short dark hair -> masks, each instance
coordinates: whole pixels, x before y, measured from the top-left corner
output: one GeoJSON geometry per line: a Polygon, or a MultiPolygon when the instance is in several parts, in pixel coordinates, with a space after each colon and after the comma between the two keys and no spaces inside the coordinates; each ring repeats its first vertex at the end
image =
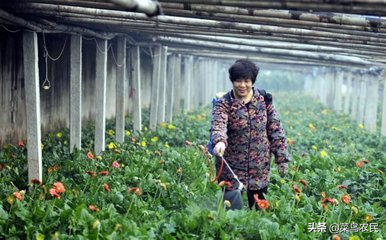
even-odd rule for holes
{"type": "Polygon", "coordinates": [[[239,79],[251,79],[253,84],[255,83],[257,75],[258,75],[259,71],[259,67],[258,67],[251,61],[247,59],[239,59],[235,61],[235,62],[229,69],[228,71],[230,80],[233,82],[239,79]]]}

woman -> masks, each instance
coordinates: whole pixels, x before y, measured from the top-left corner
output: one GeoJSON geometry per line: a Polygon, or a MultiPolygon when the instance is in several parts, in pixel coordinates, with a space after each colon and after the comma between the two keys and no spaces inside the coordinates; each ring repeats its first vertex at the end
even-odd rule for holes
{"type": "MultiPolygon", "coordinates": [[[[233,85],[233,89],[217,101],[214,107],[212,115],[211,140],[214,146],[213,153],[218,156],[223,156],[239,179],[244,185],[247,192],[249,207],[252,208],[255,203],[253,195],[258,194],[259,199],[263,199],[268,187],[271,161],[271,153],[274,154],[279,174],[283,177],[287,174],[290,158],[287,150],[285,134],[277,112],[272,102],[272,96],[269,94],[264,94],[253,88],[259,69],[253,62],[245,59],[239,59],[229,69],[229,76],[233,85]]],[[[224,195],[224,200],[229,200],[231,203],[231,209],[241,209],[243,205],[238,202],[232,205],[233,197],[226,192],[237,188],[237,182],[227,167],[224,167],[219,179],[231,182],[232,186],[228,186],[224,195]]],[[[219,170],[220,161],[217,161],[216,165],[219,170]]]]}

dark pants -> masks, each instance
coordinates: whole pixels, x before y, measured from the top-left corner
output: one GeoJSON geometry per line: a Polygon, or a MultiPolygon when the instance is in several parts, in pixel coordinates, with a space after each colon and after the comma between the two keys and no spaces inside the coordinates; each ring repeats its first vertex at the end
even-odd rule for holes
{"type": "MultiPolygon", "coordinates": [[[[229,209],[234,210],[238,209],[242,209],[243,207],[242,198],[242,194],[243,193],[238,190],[234,190],[230,191],[225,190],[224,195],[224,200],[228,200],[231,204],[231,207],[226,209],[229,209]]],[[[259,199],[265,199],[263,194],[267,193],[268,186],[264,188],[259,190],[247,190],[248,205],[251,210],[255,205],[255,209],[258,210],[258,206],[254,199],[254,194],[258,194],[259,199]]]]}

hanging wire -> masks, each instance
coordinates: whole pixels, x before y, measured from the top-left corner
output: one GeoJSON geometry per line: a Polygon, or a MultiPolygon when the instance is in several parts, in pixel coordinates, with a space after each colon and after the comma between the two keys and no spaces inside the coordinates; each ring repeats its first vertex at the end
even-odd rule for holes
{"type": "Polygon", "coordinates": [[[50,89],[51,85],[51,84],[48,78],[48,53],[45,49],[44,55],[45,61],[45,79],[42,85],[42,87],[45,91],[46,90],[50,89]]]}
{"type": "Polygon", "coordinates": [[[47,48],[45,37],[45,33],[43,31],[43,39],[44,49],[48,57],[53,61],[57,61],[62,55],[66,46],[67,40],[68,37],[66,35],[65,41],[61,50],[60,55],[59,53],[58,57],[55,58],[50,55],[47,48]]]}
{"type": "MultiPolygon", "coordinates": [[[[97,38],[94,38],[97,49],[100,53],[105,54],[106,52],[101,50],[101,48],[100,48],[96,39],[97,38]]],[[[108,47],[107,52],[109,48],[110,47],[108,47]]]]}
{"type": "Polygon", "coordinates": [[[111,47],[111,51],[113,59],[116,65],[116,66],[121,67],[122,67],[122,64],[118,64],[117,60],[115,56],[114,51],[112,44],[110,44],[109,46],[109,50],[111,47]]]}
{"type": "Polygon", "coordinates": [[[5,25],[1,24],[0,24],[5,30],[11,33],[16,33],[22,31],[20,29],[16,30],[12,30],[8,29],[5,25]]]}

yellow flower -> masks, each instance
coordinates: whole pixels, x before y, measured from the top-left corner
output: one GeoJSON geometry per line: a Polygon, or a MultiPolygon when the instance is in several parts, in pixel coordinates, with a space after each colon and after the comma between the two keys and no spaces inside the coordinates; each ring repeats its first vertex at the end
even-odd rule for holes
{"type": "Polygon", "coordinates": [[[351,236],[350,235],[349,240],[359,240],[361,239],[357,236],[351,236]]]}
{"type": "Polygon", "coordinates": [[[309,123],[309,127],[311,130],[315,130],[316,129],[314,125],[311,123],[309,123]]]}
{"type": "Polygon", "coordinates": [[[358,214],[359,211],[357,207],[356,206],[352,206],[351,209],[354,213],[354,214],[358,214]]]}
{"type": "Polygon", "coordinates": [[[337,127],[333,126],[330,128],[335,131],[338,131],[339,129],[337,127]]]}
{"type": "Polygon", "coordinates": [[[169,183],[165,183],[161,182],[159,183],[161,187],[165,190],[167,190],[167,188],[169,185],[169,183]]]}
{"type": "Polygon", "coordinates": [[[229,200],[225,200],[224,203],[224,205],[228,208],[232,207],[231,206],[231,202],[229,200]]]}
{"type": "Polygon", "coordinates": [[[57,138],[61,138],[63,135],[63,133],[59,132],[56,134],[57,138]]]}
{"type": "Polygon", "coordinates": [[[45,239],[45,235],[41,233],[36,233],[36,239],[39,240],[44,240],[45,239]]]}
{"type": "Polygon", "coordinates": [[[130,136],[131,134],[131,132],[127,130],[126,129],[125,134],[126,136],[130,136]]]}
{"type": "Polygon", "coordinates": [[[152,138],[151,139],[152,142],[156,142],[160,139],[158,138],[160,137],[156,136],[152,138]]]}
{"type": "Polygon", "coordinates": [[[7,197],[7,202],[11,205],[13,205],[15,201],[15,196],[11,195],[7,197]]]}
{"type": "Polygon", "coordinates": [[[320,156],[323,158],[328,156],[327,152],[324,150],[323,149],[320,153],[320,156]]]}
{"type": "Polygon", "coordinates": [[[312,144],[312,149],[315,150],[319,149],[316,147],[318,146],[313,145],[312,144]]]}
{"type": "Polygon", "coordinates": [[[164,145],[165,148],[169,148],[170,147],[166,142],[164,145]]]}
{"type": "Polygon", "coordinates": [[[96,159],[101,160],[102,160],[102,156],[96,156],[96,159]]]}
{"type": "Polygon", "coordinates": [[[372,221],[373,219],[373,217],[371,215],[367,214],[365,216],[365,221],[368,222],[372,221]]]}
{"type": "Polygon", "coordinates": [[[362,128],[363,130],[364,126],[363,124],[359,124],[358,126],[361,130],[362,128]]]}
{"type": "Polygon", "coordinates": [[[116,147],[115,143],[111,142],[108,144],[108,148],[110,149],[114,149],[116,147]]]}
{"type": "Polygon", "coordinates": [[[197,121],[200,121],[204,118],[200,115],[197,115],[196,117],[197,121]]]}
{"type": "Polygon", "coordinates": [[[147,131],[149,129],[146,127],[144,127],[144,131],[147,131]]]}
{"type": "Polygon", "coordinates": [[[94,229],[98,229],[97,228],[99,229],[101,224],[99,220],[95,220],[92,225],[93,230],[94,229]]]}
{"type": "Polygon", "coordinates": [[[301,198],[302,194],[300,191],[298,194],[298,191],[295,195],[295,200],[299,202],[301,198]]]}
{"type": "Polygon", "coordinates": [[[174,126],[175,125],[170,124],[168,125],[168,129],[173,130],[177,128],[174,126]]]}
{"type": "Polygon", "coordinates": [[[141,141],[140,144],[142,147],[146,147],[147,143],[146,145],[146,141],[141,141]]]}
{"type": "Polygon", "coordinates": [[[108,135],[113,136],[115,134],[114,130],[109,129],[111,130],[108,131],[108,135]]]}

